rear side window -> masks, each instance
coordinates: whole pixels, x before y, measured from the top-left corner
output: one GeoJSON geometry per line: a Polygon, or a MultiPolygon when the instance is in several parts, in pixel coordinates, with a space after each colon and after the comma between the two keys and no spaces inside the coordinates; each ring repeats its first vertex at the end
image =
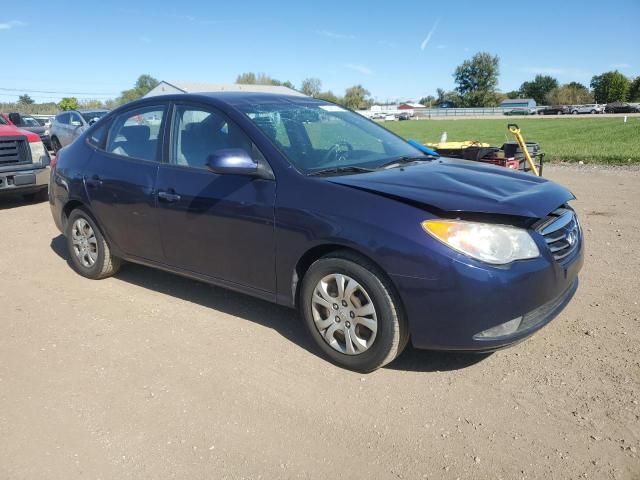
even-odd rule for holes
{"type": "Polygon", "coordinates": [[[128,111],[115,118],[108,136],[106,151],[120,156],[152,161],[158,161],[158,151],[159,133],[165,114],[165,106],[153,106],[128,111]]]}
{"type": "Polygon", "coordinates": [[[70,114],[68,113],[63,113],[65,114],[61,114],[56,117],[56,121],[61,124],[63,124],[65,125],[70,123],[70,114]]]}

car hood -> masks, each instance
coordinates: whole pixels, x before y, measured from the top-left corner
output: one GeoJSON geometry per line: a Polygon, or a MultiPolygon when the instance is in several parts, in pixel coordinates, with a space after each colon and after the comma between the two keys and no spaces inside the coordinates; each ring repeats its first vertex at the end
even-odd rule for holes
{"type": "Polygon", "coordinates": [[[39,141],[40,137],[36,134],[17,127],[13,125],[0,125],[0,138],[8,136],[22,136],[27,137],[28,142],[39,141]]]}
{"type": "Polygon", "coordinates": [[[23,126],[22,129],[25,130],[29,131],[38,135],[43,135],[46,129],[45,127],[41,126],[36,127],[34,126],[28,126],[30,127],[23,126]]]}
{"type": "Polygon", "coordinates": [[[452,159],[439,159],[431,162],[410,165],[362,174],[332,177],[326,178],[331,182],[400,200],[419,204],[425,208],[439,211],[510,215],[535,218],[542,218],[567,201],[575,198],[573,194],[563,187],[546,179],[500,167],[485,165],[475,162],[452,159]]]}

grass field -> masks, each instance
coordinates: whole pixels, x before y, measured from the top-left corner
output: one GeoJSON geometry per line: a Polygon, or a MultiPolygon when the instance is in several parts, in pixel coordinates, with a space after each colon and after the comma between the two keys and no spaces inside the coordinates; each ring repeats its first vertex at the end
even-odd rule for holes
{"type": "Polygon", "coordinates": [[[575,162],[617,164],[640,163],[640,117],[629,117],[626,125],[622,116],[616,118],[588,118],[578,117],[539,119],[503,119],[439,120],[424,120],[397,122],[383,122],[385,127],[406,138],[411,138],[424,143],[438,141],[443,131],[447,132],[449,141],[478,140],[498,146],[513,138],[507,129],[507,124],[512,122],[518,124],[526,141],[539,143],[546,154],[545,160],[575,162]]]}

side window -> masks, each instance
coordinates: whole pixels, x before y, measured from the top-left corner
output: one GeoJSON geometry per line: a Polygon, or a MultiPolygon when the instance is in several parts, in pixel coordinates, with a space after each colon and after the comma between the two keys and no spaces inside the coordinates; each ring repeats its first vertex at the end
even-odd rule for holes
{"type": "Polygon", "coordinates": [[[206,163],[208,156],[220,149],[237,148],[243,149],[258,162],[264,161],[262,155],[242,129],[221,113],[210,109],[181,105],[176,105],[173,124],[171,155],[171,163],[196,168],[206,168],[206,163]]]}
{"type": "Polygon", "coordinates": [[[104,149],[110,124],[107,122],[103,123],[92,130],[88,137],[88,142],[95,147],[100,149],[104,149]]]}
{"type": "Polygon", "coordinates": [[[70,120],[70,115],[69,113],[65,113],[60,115],[57,117],[57,122],[61,124],[65,125],[69,124],[70,120]]]}
{"type": "Polygon", "coordinates": [[[81,118],[78,114],[74,113],[71,113],[70,116],[70,124],[74,126],[78,126],[83,125],[82,119],[81,118]]]}
{"type": "Polygon", "coordinates": [[[128,111],[115,118],[108,136],[106,151],[120,156],[152,161],[157,161],[158,141],[160,129],[165,113],[165,107],[157,106],[152,106],[128,111]]]}

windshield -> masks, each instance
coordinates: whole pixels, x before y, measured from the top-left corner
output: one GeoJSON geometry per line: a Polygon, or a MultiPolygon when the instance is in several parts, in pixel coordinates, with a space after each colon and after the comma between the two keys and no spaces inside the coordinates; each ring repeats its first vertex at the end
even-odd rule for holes
{"type": "Polygon", "coordinates": [[[428,159],[425,155],[402,139],[360,115],[333,104],[307,99],[295,101],[287,100],[270,103],[237,105],[274,143],[294,166],[303,173],[312,173],[318,170],[343,167],[377,168],[391,161],[403,157],[428,159]]]}
{"type": "Polygon", "coordinates": [[[22,116],[22,121],[25,126],[30,127],[41,127],[40,123],[35,119],[32,117],[26,116],[22,116]]]}
{"type": "Polygon", "coordinates": [[[0,116],[0,125],[8,125],[8,123],[1,114],[0,116]]]}
{"type": "Polygon", "coordinates": [[[82,112],[81,114],[87,123],[94,119],[98,119],[104,116],[107,112],[105,111],[95,111],[93,112],[82,112]]]}

